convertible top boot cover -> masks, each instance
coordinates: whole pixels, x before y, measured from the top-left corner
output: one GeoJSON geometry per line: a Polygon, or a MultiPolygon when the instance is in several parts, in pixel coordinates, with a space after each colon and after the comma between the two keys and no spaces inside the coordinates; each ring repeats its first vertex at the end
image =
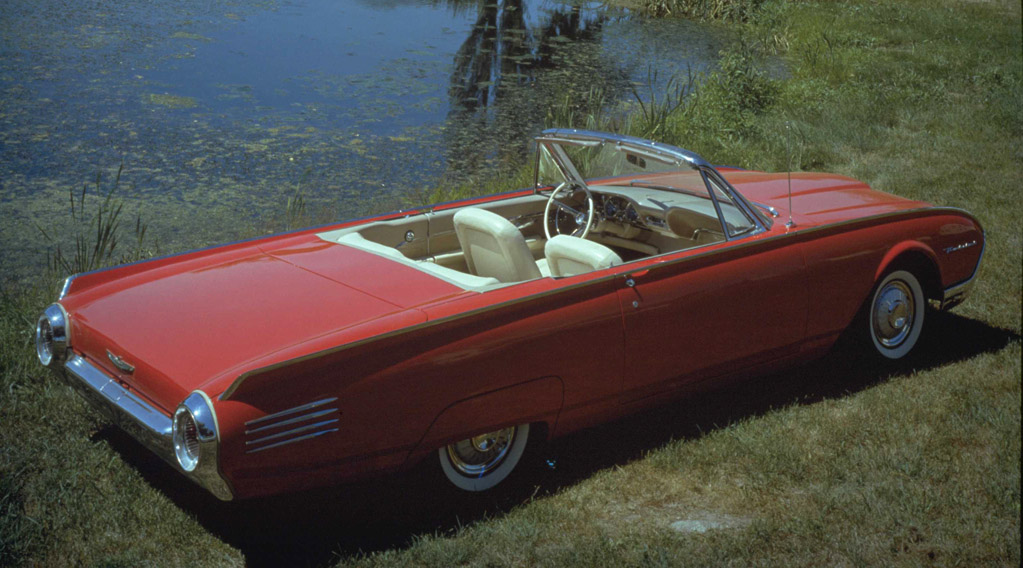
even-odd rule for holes
{"type": "Polygon", "coordinates": [[[540,278],[542,275],[522,234],[511,222],[497,214],[479,208],[468,208],[457,212],[453,218],[455,230],[466,259],[470,272],[478,276],[497,278],[501,282],[518,282],[540,278]]]}

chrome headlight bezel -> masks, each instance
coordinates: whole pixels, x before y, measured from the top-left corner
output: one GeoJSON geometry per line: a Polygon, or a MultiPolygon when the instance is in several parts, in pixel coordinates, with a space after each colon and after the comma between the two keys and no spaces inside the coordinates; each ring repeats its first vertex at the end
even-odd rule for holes
{"type": "Polygon", "coordinates": [[[58,367],[66,361],[68,351],[71,345],[67,313],[59,303],[54,303],[47,307],[37,321],[35,333],[35,344],[37,356],[42,364],[49,367],[58,367]]]}
{"type": "Polygon", "coordinates": [[[216,422],[211,408],[206,399],[198,392],[194,392],[182,402],[176,410],[173,418],[172,431],[172,437],[175,456],[180,467],[186,472],[193,472],[203,462],[204,454],[208,452],[210,444],[216,444],[217,438],[216,422]]]}
{"type": "Polygon", "coordinates": [[[172,438],[175,457],[179,466],[186,472],[194,471],[202,454],[198,435],[199,427],[190,410],[184,406],[180,406],[174,414],[172,428],[172,438]]]}
{"type": "Polygon", "coordinates": [[[226,500],[231,500],[233,493],[219,469],[219,429],[212,402],[203,391],[194,391],[177,408],[172,419],[172,443],[175,459],[181,470],[219,498],[226,500]]]}

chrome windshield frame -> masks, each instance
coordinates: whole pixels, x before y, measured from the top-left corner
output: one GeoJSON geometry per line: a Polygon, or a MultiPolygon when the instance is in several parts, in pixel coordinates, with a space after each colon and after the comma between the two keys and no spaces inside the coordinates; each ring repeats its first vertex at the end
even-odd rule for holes
{"type": "Polygon", "coordinates": [[[536,148],[533,191],[537,195],[541,189],[539,177],[542,147],[547,147],[556,165],[566,179],[587,187],[585,181],[572,165],[566,166],[560,162],[568,159],[563,151],[559,151],[558,142],[585,145],[600,143],[610,143],[635,149],[639,153],[654,157],[660,161],[680,167],[687,166],[691,169],[699,171],[713,202],[723,226],[725,225],[714,189],[710,185],[710,180],[714,181],[750,219],[756,226],[754,230],[735,235],[725,229],[726,239],[742,238],[768,230],[773,225],[772,221],[755,207],[739,192],[708,162],[696,153],[671,145],[625,135],[574,129],[547,129],[535,138],[536,148]]]}

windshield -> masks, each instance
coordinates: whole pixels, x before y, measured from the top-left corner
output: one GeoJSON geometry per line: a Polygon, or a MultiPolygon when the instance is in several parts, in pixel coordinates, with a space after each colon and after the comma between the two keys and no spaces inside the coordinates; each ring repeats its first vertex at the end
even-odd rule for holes
{"type": "Polygon", "coordinates": [[[631,197],[639,205],[646,203],[663,210],[665,216],[673,209],[684,208],[717,219],[730,238],[756,230],[756,223],[738,198],[711,166],[695,155],[678,148],[633,138],[574,131],[548,131],[538,139],[536,190],[541,191],[570,182],[597,192],[608,192],[631,197]]]}
{"type": "Polygon", "coordinates": [[[571,178],[575,181],[584,181],[589,185],[613,183],[620,178],[632,185],[668,186],[679,181],[672,179],[680,173],[697,171],[692,165],[677,158],[610,141],[589,141],[560,140],[541,143],[537,187],[555,186],[571,178]]]}

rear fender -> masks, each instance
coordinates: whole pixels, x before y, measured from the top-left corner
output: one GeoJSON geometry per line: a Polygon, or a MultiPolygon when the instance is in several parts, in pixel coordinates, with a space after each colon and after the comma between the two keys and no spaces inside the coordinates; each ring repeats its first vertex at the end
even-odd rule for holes
{"type": "Polygon", "coordinates": [[[430,453],[450,443],[510,426],[528,423],[545,423],[547,432],[554,431],[564,398],[563,382],[557,377],[546,377],[521,383],[479,395],[453,403],[441,412],[433,422],[424,436],[409,455],[406,465],[411,465],[420,461],[430,453]]]}

